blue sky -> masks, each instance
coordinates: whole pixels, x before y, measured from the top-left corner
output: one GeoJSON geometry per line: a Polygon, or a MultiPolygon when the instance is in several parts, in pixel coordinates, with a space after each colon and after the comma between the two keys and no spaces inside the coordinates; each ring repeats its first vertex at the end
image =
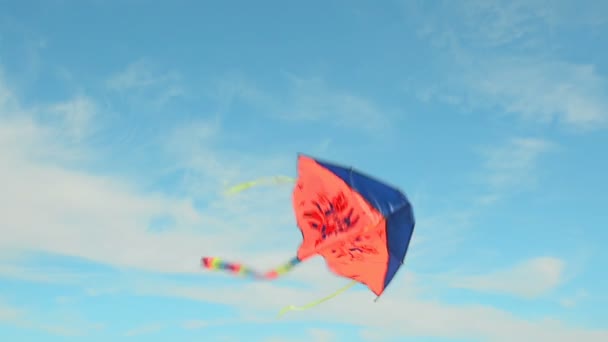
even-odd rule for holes
{"type": "Polygon", "coordinates": [[[601,41],[608,33],[607,2],[529,0],[493,1],[156,1],[0,1],[0,288],[0,336],[7,341],[449,341],[608,341],[606,264],[608,169],[608,50],[601,41]],[[232,197],[222,194],[227,186],[264,176],[293,175],[298,151],[353,166],[399,186],[411,198],[418,221],[406,263],[378,303],[362,285],[310,311],[290,313],[278,321],[275,316],[284,305],[305,303],[331,292],[348,282],[331,274],[318,258],[303,264],[286,277],[271,283],[258,283],[200,270],[199,260],[202,255],[215,255],[265,268],[290,259],[301,241],[290,206],[291,186],[261,187],[232,197]]]}

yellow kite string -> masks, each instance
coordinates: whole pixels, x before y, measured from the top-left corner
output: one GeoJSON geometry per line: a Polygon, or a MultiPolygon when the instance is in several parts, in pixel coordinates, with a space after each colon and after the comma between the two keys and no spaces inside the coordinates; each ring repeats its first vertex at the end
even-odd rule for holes
{"type": "Polygon", "coordinates": [[[266,177],[238,184],[231,187],[225,192],[230,195],[238,193],[248,189],[255,186],[262,185],[277,185],[287,183],[291,183],[295,181],[295,179],[291,177],[285,176],[276,176],[272,177],[266,177]]]}
{"type": "Polygon", "coordinates": [[[285,307],[279,312],[278,317],[282,316],[286,313],[290,311],[302,311],[307,310],[316,306],[343,293],[358,283],[357,281],[353,281],[348,284],[330,295],[327,296],[302,306],[298,306],[290,305],[285,307]]]}
{"type": "MultiPolygon", "coordinates": [[[[259,185],[276,185],[294,182],[294,178],[286,176],[276,176],[272,177],[266,177],[238,184],[231,187],[225,192],[230,195],[235,194],[259,185]]],[[[285,307],[279,312],[278,317],[282,316],[289,311],[302,311],[310,309],[343,293],[358,283],[357,281],[352,281],[352,282],[325,297],[301,306],[290,305],[285,307]]]]}

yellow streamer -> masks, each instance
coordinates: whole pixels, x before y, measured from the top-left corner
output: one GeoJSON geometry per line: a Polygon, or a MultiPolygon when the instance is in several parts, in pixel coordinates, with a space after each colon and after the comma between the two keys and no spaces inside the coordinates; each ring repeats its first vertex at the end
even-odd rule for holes
{"type": "Polygon", "coordinates": [[[295,179],[291,177],[285,176],[276,176],[272,177],[266,177],[238,184],[231,187],[226,191],[227,194],[232,195],[243,191],[255,186],[262,185],[278,184],[291,183],[295,181],[295,179]]]}
{"type": "Polygon", "coordinates": [[[343,293],[358,283],[357,281],[352,281],[352,282],[341,288],[332,294],[315,301],[314,301],[302,306],[298,306],[290,305],[284,308],[279,312],[278,317],[282,316],[286,313],[290,311],[302,311],[307,310],[318,305],[322,303],[343,293]]]}

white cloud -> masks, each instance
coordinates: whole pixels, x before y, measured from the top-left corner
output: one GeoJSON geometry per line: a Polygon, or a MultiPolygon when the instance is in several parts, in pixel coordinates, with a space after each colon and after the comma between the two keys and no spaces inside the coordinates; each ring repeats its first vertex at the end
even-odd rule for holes
{"type": "MultiPolygon", "coordinates": [[[[281,186],[266,188],[257,188],[239,195],[217,198],[217,193],[224,193],[227,188],[238,183],[264,177],[286,174],[294,175],[295,155],[273,155],[267,152],[246,154],[236,150],[224,149],[218,152],[216,138],[221,136],[223,128],[218,120],[206,121],[201,120],[192,122],[176,127],[165,141],[163,151],[170,156],[172,171],[184,171],[185,175],[183,179],[185,191],[190,195],[199,198],[203,197],[213,202],[214,209],[233,210],[245,204],[250,210],[254,206],[260,209],[259,214],[267,213],[274,206],[274,219],[278,224],[286,223],[286,218],[291,219],[291,208],[287,205],[290,194],[287,186],[281,186]],[[275,208],[282,208],[278,212],[275,208]]],[[[250,211],[243,212],[246,216],[250,211]]]]}
{"type": "MultiPolygon", "coordinates": [[[[598,342],[608,339],[608,331],[600,330],[596,331],[572,327],[564,323],[550,318],[537,320],[523,319],[501,309],[476,304],[466,305],[445,304],[436,299],[421,299],[415,287],[400,282],[400,286],[396,284],[377,302],[373,303],[373,296],[367,291],[352,290],[317,307],[303,312],[291,312],[280,319],[286,321],[298,321],[321,320],[326,323],[353,324],[368,330],[377,330],[393,337],[429,337],[463,339],[481,339],[485,341],[502,342],[517,340],[533,341],[538,340],[545,340],[569,342],[579,340],[598,342]]],[[[238,290],[230,287],[215,287],[211,286],[199,287],[167,286],[160,284],[153,286],[142,284],[139,294],[174,296],[230,305],[238,305],[244,313],[259,313],[261,309],[271,315],[287,304],[302,304],[318,298],[335,289],[335,285],[331,275],[325,275],[322,280],[317,276],[315,281],[323,283],[326,279],[332,281],[332,285],[320,284],[313,289],[300,289],[296,290],[281,286],[277,283],[259,283],[238,286],[238,290]]]]}
{"type": "MultiPolygon", "coordinates": [[[[59,138],[55,127],[44,125],[32,117],[11,118],[3,113],[10,109],[0,107],[0,139],[0,215],[0,250],[39,251],[75,256],[109,265],[161,272],[200,272],[198,261],[201,255],[216,255],[237,261],[248,260],[252,265],[271,266],[291,256],[300,240],[300,233],[293,225],[289,200],[290,192],[283,189],[259,189],[231,198],[207,195],[204,210],[196,210],[188,197],[181,199],[160,194],[143,192],[127,181],[69,168],[62,163],[64,155],[72,153],[73,148],[59,138]],[[162,234],[151,233],[147,229],[148,222],[159,215],[171,215],[177,223],[174,228],[162,234]],[[264,232],[266,239],[254,239],[264,232]],[[52,153],[45,152],[50,146],[52,153]]],[[[378,303],[372,303],[373,297],[369,292],[353,291],[335,299],[312,311],[301,313],[290,313],[285,320],[301,319],[314,312],[314,318],[394,331],[401,335],[476,338],[501,342],[515,339],[569,341],[575,338],[592,342],[607,340],[606,332],[592,332],[553,322],[528,322],[502,310],[484,306],[456,306],[422,298],[434,294],[414,282],[411,272],[409,277],[398,277],[378,303]]],[[[317,259],[298,267],[289,278],[307,285],[305,289],[291,289],[281,283],[235,283],[239,288],[189,287],[179,284],[146,281],[143,277],[118,286],[124,291],[141,294],[180,297],[240,306],[252,314],[258,314],[260,310],[278,310],[282,305],[303,303],[342,286],[346,281],[327,272],[322,260],[317,259]]],[[[276,157],[245,156],[237,153],[220,154],[207,139],[214,136],[210,132],[196,137],[198,144],[190,147],[188,139],[178,141],[168,147],[169,151],[180,151],[178,167],[193,170],[193,180],[204,185],[195,195],[223,180],[243,180],[282,167],[293,168],[293,160],[276,157]]],[[[20,269],[12,264],[16,260],[13,256],[5,260],[4,275],[18,274],[20,269]]],[[[85,277],[83,285],[92,293],[106,285],[85,277]]],[[[53,279],[33,279],[30,272],[17,275],[33,280],[48,281],[53,279]]],[[[3,317],[12,317],[13,311],[2,310],[3,317]]],[[[17,105],[11,109],[23,113],[28,112],[17,105]]]]}
{"type": "Polygon", "coordinates": [[[452,43],[475,47],[496,47],[516,43],[527,45],[534,41],[536,36],[547,33],[555,21],[556,15],[554,8],[545,4],[540,0],[523,0],[507,1],[497,0],[491,1],[465,0],[457,2],[443,1],[442,6],[434,7],[433,11],[423,10],[421,6],[416,9],[416,13],[424,16],[424,25],[419,29],[419,33],[432,39],[440,45],[444,45],[441,41],[449,37],[452,43]]]}
{"type": "Polygon", "coordinates": [[[116,90],[127,90],[135,88],[143,88],[170,81],[175,81],[179,78],[178,74],[172,72],[164,74],[158,74],[153,71],[153,66],[149,63],[143,60],[141,60],[130,64],[122,71],[111,76],[106,83],[109,88],[116,90]]]}
{"type": "Polygon", "coordinates": [[[60,270],[48,268],[32,267],[28,267],[19,265],[15,265],[15,263],[19,262],[19,259],[0,256],[0,277],[43,283],[54,284],[79,284],[86,280],[94,279],[97,275],[87,272],[76,273],[64,270],[60,270]]]}
{"type": "MultiPolygon", "coordinates": [[[[222,246],[228,250],[237,248],[245,239],[231,236],[230,232],[243,236],[255,235],[256,228],[263,227],[277,217],[270,206],[266,209],[267,217],[252,218],[253,213],[241,216],[235,214],[250,206],[258,206],[264,202],[247,196],[224,199],[220,197],[209,203],[210,212],[197,212],[189,199],[177,199],[158,194],[140,192],[126,181],[66,168],[63,163],[74,149],[71,145],[66,145],[55,127],[43,125],[32,117],[6,115],[6,107],[0,110],[0,176],[0,232],[4,237],[0,242],[0,250],[41,251],[75,256],[112,265],[137,267],[150,270],[198,272],[199,260],[202,253],[224,252],[222,246]],[[169,215],[175,219],[177,229],[160,235],[147,232],[148,222],[160,215],[169,215]],[[250,228],[243,234],[239,234],[243,227],[250,228]],[[171,250],[171,253],[158,253],[171,250]]],[[[212,168],[214,176],[230,170],[219,164],[212,168]]],[[[205,160],[201,160],[200,168],[210,170],[205,160]]],[[[18,107],[20,113],[27,112],[18,107]]]]}
{"type": "Polygon", "coordinates": [[[337,340],[335,334],[332,332],[328,330],[322,329],[310,329],[308,332],[310,339],[315,341],[322,342],[328,342],[332,341],[337,340]]]}
{"type": "Polygon", "coordinates": [[[379,129],[390,129],[390,122],[389,118],[393,113],[382,108],[365,96],[342,89],[332,88],[323,78],[317,77],[303,78],[289,74],[286,76],[287,86],[279,90],[285,100],[277,100],[277,96],[271,94],[259,87],[241,78],[235,77],[225,80],[219,85],[219,93],[215,96],[220,96],[224,99],[241,99],[258,108],[263,114],[284,120],[307,122],[317,122],[321,121],[343,127],[355,128],[375,132],[379,129]]]}
{"type": "Polygon", "coordinates": [[[547,50],[563,30],[573,27],[584,27],[588,32],[606,23],[606,19],[598,14],[606,11],[606,4],[602,2],[589,2],[583,3],[572,0],[551,1],[547,0],[465,0],[457,2],[441,1],[439,6],[424,6],[423,2],[407,2],[408,19],[421,22],[418,33],[431,39],[438,45],[444,45],[449,40],[455,45],[481,49],[494,48],[508,47],[528,51],[538,51],[547,50]]]}
{"type": "MultiPolygon", "coordinates": [[[[448,56],[449,62],[458,64],[470,63],[472,51],[482,51],[484,58],[490,57],[493,52],[506,47],[518,50],[530,50],[539,49],[539,33],[542,37],[552,32],[546,27],[549,11],[539,11],[534,5],[534,1],[512,1],[502,5],[497,1],[486,1],[466,0],[457,2],[442,1],[440,6],[425,6],[423,2],[408,2],[406,6],[406,20],[417,24],[416,33],[432,47],[442,50],[442,55],[448,56]]],[[[432,92],[418,92],[418,96],[423,97],[427,102],[432,92]]],[[[439,97],[449,98],[445,95],[439,97]]]]}
{"type": "Polygon", "coordinates": [[[546,125],[558,124],[563,128],[575,132],[586,131],[606,128],[608,123],[608,100],[605,95],[608,91],[608,80],[591,64],[576,64],[543,58],[524,57],[518,58],[501,58],[480,57],[470,64],[462,63],[449,80],[416,90],[416,95],[426,101],[433,99],[470,110],[481,110],[497,115],[504,113],[517,117],[525,122],[546,125]]]}
{"type": "Polygon", "coordinates": [[[572,62],[557,56],[555,52],[565,49],[570,42],[559,38],[566,35],[577,37],[593,34],[595,28],[606,23],[606,19],[598,20],[598,13],[604,13],[607,5],[602,2],[591,2],[532,0],[495,0],[489,1],[467,0],[455,2],[445,2],[443,6],[429,6],[412,5],[412,20],[418,23],[419,33],[441,51],[440,56],[446,56],[448,76],[431,85],[421,86],[418,81],[415,88],[415,95],[424,102],[434,99],[454,105],[494,112],[499,110],[533,122],[548,124],[558,123],[569,129],[583,130],[605,128],[608,123],[608,81],[596,66],[588,62],[572,62]]]}
{"type": "Polygon", "coordinates": [[[156,66],[143,59],[130,64],[123,70],[109,77],[106,82],[106,86],[111,90],[116,91],[130,95],[139,95],[143,94],[143,98],[148,102],[159,106],[163,105],[173,98],[186,95],[184,88],[181,85],[181,75],[174,71],[162,72],[158,70],[156,66]]]}
{"type": "MultiPolygon", "coordinates": [[[[515,186],[521,186],[535,180],[534,172],[540,156],[554,146],[551,142],[545,140],[534,138],[511,138],[504,146],[484,149],[483,153],[486,158],[484,165],[485,179],[492,187],[499,188],[512,188],[515,186]]],[[[490,196],[489,200],[496,200],[495,196],[490,196]]]]}
{"type": "Polygon", "coordinates": [[[4,76],[2,70],[0,70],[0,108],[14,108],[16,105],[15,100],[16,102],[15,97],[13,93],[5,83],[4,80],[4,76]]]}
{"type": "Polygon", "coordinates": [[[313,329],[308,330],[304,336],[296,337],[293,333],[288,336],[274,336],[264,339],[265,342],[306,342],[310,341],[321,342],[326,342],[339,341],[336,335],[332,332],[328,330],[322,329],[313,329]]]}
{"type": "Polygon", "coordinates": [[[210,326],[210,322],[203,320],[189,320],[184,322],[183,321],[182,328],[190,330],[195,329],[199,329],[210,326]]]}
{"type": "MultiPolygon", "coordinates": [[[[196,222],[198,215],[187,202],[173,201],[154,195],[144,198],[130,192],[127,184],[104,178],[67,170],[54,166],[36,164],[25,161],[0,159],[5,167],[0,171],[3,193],[0,197],[2,222],[0,230],[5,237],[0,243],[1,248],[20,248],[78,256],[97,261],[126,266],[142,266],[155,261],[158,250],[170,247],[172,243],[183,243],[182,248],[188,246],[193,254],[197,239],[190,239],[169,234],[162,237],[146,234],[146,224],[154,215],[166,213],[177,217],[179,222],[196,222]],[[141,244],[150,249],[135,251],[131,246],[141,244]]],[[[184,266],[184,261],[171,260],[172,253],[163,253],[167,259],[156,266],[150,267],[162,269],[184,266]]],[[[197,254],[183,260],[197,260],[197,254]]]]}
{"type": "Polygon", "coordinates": [[[59,115],[63,124],[63,130],[71,139],[80,140],[90,133],[91,127],[91,122],[96,114],[97,110],[95,103],[90,98],[83,96],[78,96],[72,100],[66,102],[55,104],[50,107],[50,111],[59,115]]]}
{"type": "Polygon", "coordinates": [[[451,277],[448,281],[452,287],[462,288],[485,292],[507,294],[532,299],[549,293],[562,283],[564,274],[564,264],[562,260],[550,257],[539,257],[521,263],[509,268],[479,275],[467,276],[461,276],[451,277]]]}
{"type": "Polygon", "coordinates": [[[608,90],[608,84],[592,65],[579,65],[562,62],[530,59],[512,59],[508,60],[494,60],[490,63],[480,65],[478,71],[473,71],[467,78],[465,82],[471,90],[470,99],[471,104],[496,105],[507,112],[519,115],[524,119],[544,123],[560,122],[568,127],[587,129],[602,127],[608,122],[608,100],[605,95],[608,90]]]}
{"type": "Polygon", "coordinates": [[[15,308],[11,306],[9,306],[0,302],[0,322],[11,322],[15,321],[22,315],[22,311],[18,310],[15,308]]]}
{"type": "Polygon", "coordinates": [[[0,155],[5,158],[9,157],[20,159],[35,158],[39,160],[51,160],[55,162],[65,162],[85,158],[80,144],[80,140],[95,132],[90,123],[95,118],[97,107],[91,98],[81,95],[66,101],[33,108],[23,108],[14,94],[1,77],[2,73],[0,71],[0,155]]]}
{"type": "Polygon", "coordinates": [[[547,6],[543,6],[542,1],[485,1],[474,0],[465,2],[464,6],[465,22],[468,27],[467,31],[472,39],[481,40],[486,42],[490,45],[500,45],[520,40],[528,36],[541,33],[554,19],[555,14],[551,7],[547,6]]]}
{"type": "MultiPolygon", "coordinates": [[[[9,324],[21,328],[31,329],[43,331],[58,336],[84,336],[104,329],[104,325],[97,323],[92,323],[85,320],[80,317],[71,317],[70,324],[41,322],[40,320],[33,318],[34,313],[5,304],[0,297],[0,324],[9,324]]],[[[56,321],[60,319],[60,315],[53,311],[50,316],[56,321]]]]}
{"type": "Polygon", "coordinates": [[[158,323],[155,323],[151,324],[143,325],[127,331],[124,336],[137,336],[155,333],[163,329],[163,325],[158,323]]]}
{"type": "Polygon", "coordinates": [[[577,290],[574,294],[570,296],[566,296],[560,299],[559,303],[564,307],[568,308],[572,308],[579,304],[582,301],[589,298],[589,293],[582,289],[577,290]]]}
{"type": "Polygon", "coordinates": [[[293,87],[292,94],[293,109],[288,107],[282,109],[284,117],[294,120],[311,120],[315,121],[323,119],[331,119],[335,120],[337,124],[345,126],[356,125],[361,125],[368,128],[377,129],[386,127],[388,123],[385,112],[379,108],[371,101],[359,96],[343,91],[330,88],[323,79],[317,78],[304,79],[291,75],[289,78],[293,87]]]}

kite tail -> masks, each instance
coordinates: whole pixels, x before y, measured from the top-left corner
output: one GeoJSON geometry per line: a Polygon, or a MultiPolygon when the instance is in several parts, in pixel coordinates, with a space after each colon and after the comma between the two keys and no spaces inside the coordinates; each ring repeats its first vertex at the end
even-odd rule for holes
{"type": "MultiPolygon", "coordinates": [[[[203,257],[200,264],[205,268],[211,270],[225,270],[237,275],[265,280],[273,280],[285,274],[302,261],[295,256],[288,262],[276,268],[265,273],[261,273],[241,264],[227,262],[215,257],[203,257]]],[[[255,186],[272,184],[276,185],[286,183],[291,183],[295,181],[295,178],[284,176],[276,176],[272,177],[261,178],[251,181],[238,184],[229,188],[225,194],[232,195],[241,192],[255,186]]],[[[356,280],[341,288],[335,292],[325,297],[301,306],[290,305],[282,309],[279,313],[279,317],[290,311],[302,311],[310,309],[343,293],[358,283],[356,280]]]]}
{"type": "MultiPolygon", "coordinates": [[[[239,263],[235,263],[227,262],[215,257],[203,257],[201,260],[201,267],[212,270],[225,270],[237,275],[261,279],[272,280],[290,271],[295,266],[302,261],[295,257],[286,263],[276,268],[265,273],[261,273],[239,263]]],[[[286,183],[291,183],[295,181],[295,179],[291,177],[278,175],[280,176],[265,177],[235,185],[226,190],[226,194],[231,195],[241,192],[255,186],[262,185],[268,185],[272,184],[276,185],[286,183]]]]}
{"type": "Polygon", "coordinates": [[[327,296],[317,300],[311,302],[302,306],[289,305],[285,307],[279,312],[278,317],[282,316],[286,313],[290,311],[302,311],[307,310],[316,306],[337,296],[345,292],[352,287],[358,283],[357,281],[353,281],[331,294],[327,296]]]}
{"type": "Polygon", "coordinates": [[[273,280],[285,274],[302,261],[296,257],[295,257],[286,263],[272,270],[263,273],[259,272],[239,263],[235,263],[227,262],[215,257],[203,257],[201,260],[201,264],[203,268],[211,270],[223,270],[228,271],[236,275],[255,278],[255,279],[268,280],[273,280]]]}

